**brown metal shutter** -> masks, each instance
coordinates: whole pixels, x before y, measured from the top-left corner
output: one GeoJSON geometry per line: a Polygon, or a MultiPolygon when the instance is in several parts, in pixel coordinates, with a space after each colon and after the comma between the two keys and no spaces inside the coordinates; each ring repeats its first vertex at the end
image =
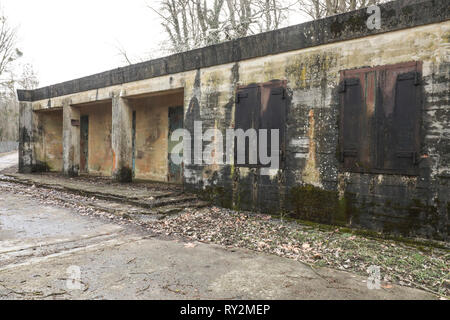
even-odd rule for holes
{"type": "Polygon", "coordinates": [[[393,126],[393,139],[392,144],[395,157],[394,164],[394,168],[398,170],[407,171],[404,173],[409,173],[417,167],[419,155],[420,136],[419,134],[420,130],[421,92],[419,84],[420,74],[417,72],[409,72],[398,75],[397,79],[395,105],[393,126]]]}
{"type": "Polygon", "coordinates": [[[343,164],[343,170],[357,172],[403,174],[413,175],[417,174],[420,148],[420,129],[421,107],[422,103],[420,83],[422,62],[407,62],[398,64],[341,71],[340,91],[341,95],[340,126],[340,159],[343,164]]]}
{"type": "Polygon", "coordinates": [[[407,63],[392,66],[381,71],[379,77],[382,99],[377,112],[379,112],[378,119],[379,126],[378,145],[378,158],[379,170],[389,173],[400,174],[409,174],[413,175],[417,174],[420,148],[420,129],[421,107],[422,103],[420,82],[421,76],[420,70],[421,65],[413,63],[407,63]]]}
{"type": "MultiPolygon", "coordinates": [[[[241,129],[245,131],[252,128],[257,130],[259,126],[260,98],[260,89],[258,85],[254,84],[248,86],[242,87],[238,87],[236,98],[235,121],[235,129],[241,129]]],[[[245,165],[237,165],[237,139],[235,139],[235,147],[234,154],[235,162],[237,166],[252,166],[249,163],[249,142],[246,138],[245,149],[245,165]]]]}
{"type": "Polygon", "coordinates": [[[340,135],[340,159],[345,169],[359,171],[359,154],[358,150],[364,142],[361,136],[361,115],[364,107],[364,103],[360,78],[353,77],[355,78],[346,78],[342,80],[340,85],[341,101],[340,135]]]}
{"type": "Polygon", "coordinates": [[[280,159],[280,163],[282,166],[282,159],[284,159],[285,147],[285,136],[286,114],[287,99],[286,92],[286,81],[273,81],[268,83],[262,84],[261,89],[261,104],[259,125],[259,129],[267,129],[268,137],[268,146],[267,155],[271,154],[271,130],[278,128],[279,132],[280,159]]]}

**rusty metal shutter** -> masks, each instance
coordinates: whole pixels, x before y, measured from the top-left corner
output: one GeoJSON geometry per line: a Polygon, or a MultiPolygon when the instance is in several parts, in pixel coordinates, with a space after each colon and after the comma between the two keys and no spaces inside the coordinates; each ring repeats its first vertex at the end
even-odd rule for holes
{"type": "Polygon", "coordinates": [[[422,100],[421,95],[421,65],[414,63],[408,63],[389,66],[379,72],[380,102],[377,108],[378,116],[378,169],[386,173],[416,175],[418,172],[418,164],[420,148],[420,125],[422,100]]]}
{"type": "Polygon", "coordinates": [[[361,116],[364,104],[361,85],[360,78],[348,78],[342,80],[340,85],[341,101],[340,134],[340,159],[345,169],[354,170],[358,171],[359,165],[359,154],[358,150],[365,141],[361,139],[361,116]]]}
{"type": "Polygon", "coordinates": [[[261,85],[261,104],[259,125],[259,129],[267,129],[268,133],[268,140],[267,138],[268,146],[267,155],[271,155],[271,139],[270,130],[279,129],[279,136],[280,158],[279,162],[282,167],[285,151],[285,132],[286,118],[287,104],[286,81],[273,81],[261,85]]]}
{"type": "MultiPolygon", "coordinates": [[[[259,125],[260,99],[260,90],[259,85],[255,84],[250,85],[238,87],[236,98],[235,121],[235,129],[241,129],[245,132],[249,129],[258,129],[259,125]]],[[[234,152],[235,164],[238,166],[253,166],[249,164],[249,142],[246,138],[245,149],[245,164],[237,165],[237,139],[235,139],[235,147],[234,152]]]]}
{"type": "Polygon", "coordinates": [[[384,173],[413,175],[417,174],[420,145],[420,129],[421,107],[422,103],[420,83],[422,62],[407,62],[398,64],[341,71],[341,81],[339,90],[341,94],[340,127],[339,142],[339,155],[344,170],[353,172],[384,173]]]}
{"type": "Polygon", "coordinates": [[[417,166],[419,157],[420,135],[420,121],[421,103],[420,76],[419,72],[413,71],[397,75],[395,94],[395,105],[393,115],[392,139],[390,144],[391,148],[390,155],[392,159],[392,168],[398,172],[407,173],[412,173],[417,166]]]}

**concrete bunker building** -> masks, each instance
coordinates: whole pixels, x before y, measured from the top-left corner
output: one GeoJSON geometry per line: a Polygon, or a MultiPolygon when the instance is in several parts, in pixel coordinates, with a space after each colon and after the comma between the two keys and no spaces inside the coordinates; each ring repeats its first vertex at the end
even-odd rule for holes
{"type": "Polygon", "coordinates": [[[196,191],[226,207],[255,210],[276,214],[284,212],[295,218],[340,225],[348,225],[404,235],[447,240],[449,235],[450,85],[450,14],[447,0],[402,0],[381,5],[381,28],[370,30],[365,23],[371,14],[364,9],[137,64],[31,91],[18,90],[20,105],[20,172],[58,171],[71,176],[83,174],[109,176],[124,183],[139,179],[183,184],[185,190],[196,191]],[[261,166],[219,164],[178,166],[169,160],[173,146],[168,135],[179,127],[193,130],[194,121],[203,121],[203,130],[235,128],[279,129],[281,133],[280,168],[269,175],[261,175],[261,166]]]}

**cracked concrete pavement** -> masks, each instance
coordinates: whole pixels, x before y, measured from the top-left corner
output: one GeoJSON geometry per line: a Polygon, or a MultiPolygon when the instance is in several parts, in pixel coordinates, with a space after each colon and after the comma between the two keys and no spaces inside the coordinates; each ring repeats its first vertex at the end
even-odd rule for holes
{"type": "MultiPolygon", "coordinates": [[[[367,289],[366,278],[348,273],[327,268],[313,269],[297,261],[247,250],[200,243],[187,243],[180,240],[158,238],[132,225],[120,225],[109,220],[93,216],[82,216],[72,209],[43,204],[29,195],[5,191],[0,196],[0,299],[433,299],[433,296],[423,291],[394,285],[390,288],[371,290],[367,289]],[[71,282],[73,265],[81,271],[79,281],[71,282]],[[80,284],[75,290],[70,284],[80,284]]],[[[0,170],[15,164],[17,153],[0,156],[0,170]]]]}

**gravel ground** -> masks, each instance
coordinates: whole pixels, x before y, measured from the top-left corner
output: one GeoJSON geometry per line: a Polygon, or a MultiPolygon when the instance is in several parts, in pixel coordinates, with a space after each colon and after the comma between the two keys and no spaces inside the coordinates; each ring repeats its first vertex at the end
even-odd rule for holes
{"type": "Polygon", "coordinates": [[[187,240],[218,244],[230,247],[240,247],[273,254],[301,261],[312,266],[326,266],[367,276],[369,266],[374,265],[381,267],[382,287],[389,288],[392,283],[419,288],[446,298],[450,297],[450,285],[449,250],[430,246],[420,246],[397,241],[367,237],[350,233],[345,229],[324,227],[319,225],[309,225],[293,222],[282,221],[267,215],[245,213],[214,207],[199,209],[187,209],[180,214],[160,220],[142,221],[97,210],[83,204],[85,197],[59,191],[43,189],[36,187],[26,187],[17,184],[0,182],[0,193],[4,191],[22,194],[39,199],[43,204],[74,208],[82,215],[94,215],[113,220],[120,224],[131,223],[139,226],[152,233],[167,237],[183,238],[187,240]]]}

